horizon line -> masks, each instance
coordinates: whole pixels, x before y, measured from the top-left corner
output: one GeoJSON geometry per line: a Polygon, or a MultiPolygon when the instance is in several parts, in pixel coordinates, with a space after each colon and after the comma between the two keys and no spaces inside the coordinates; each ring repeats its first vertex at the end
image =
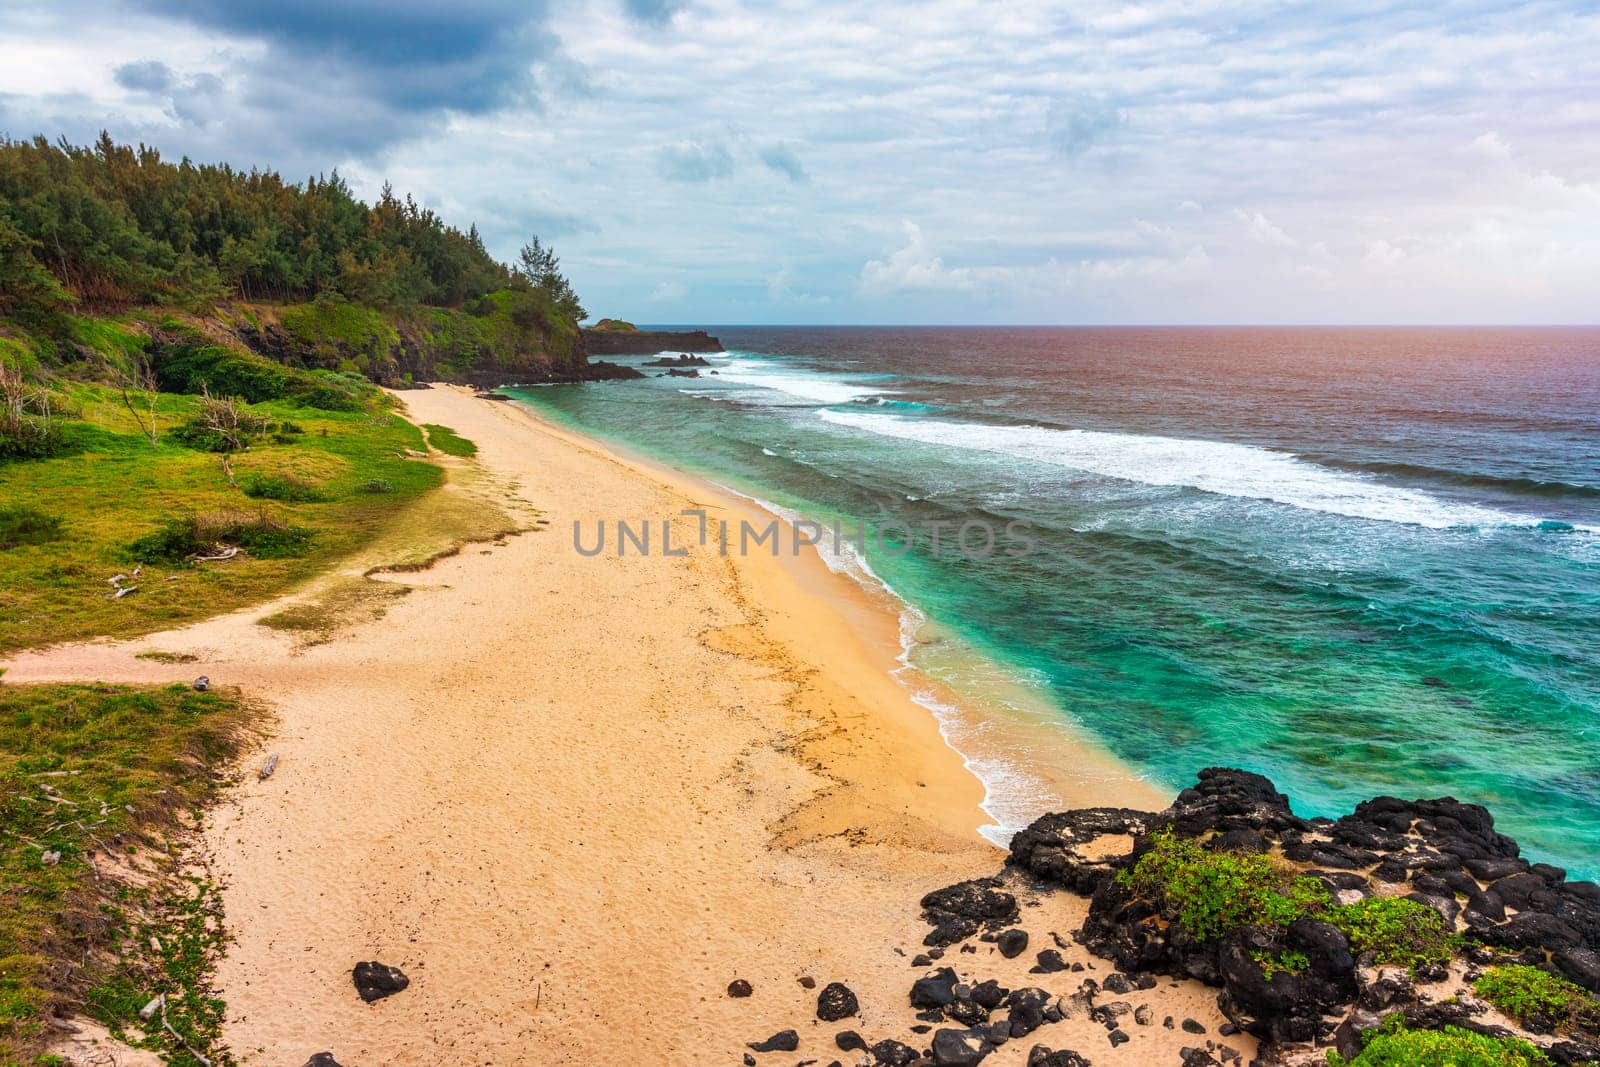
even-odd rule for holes
{"type": "MultiPolygon", "coordinates": [[[[1261,322],[1207,323],[1164,322],[1160,323],[1047,323],[1029,322],[1007,323],[861,322],[714,322],[707,319],[685,322],[647,322],[638,328],[665,329],[749,328],[916,328],[939,329],[1600,329],[1600,323],[1490,322],[1457,323],[1389,322],[1341,323],[1336,322],[1278,323],[1261,322]]],[[[581,323],[579,328],[588,329],[593,327],[581,323]]]]}

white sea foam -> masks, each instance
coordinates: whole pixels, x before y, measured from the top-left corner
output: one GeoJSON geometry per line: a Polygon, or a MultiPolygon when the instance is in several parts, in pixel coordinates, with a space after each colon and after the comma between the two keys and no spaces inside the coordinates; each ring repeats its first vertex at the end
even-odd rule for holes
{"type": "Polygon", "coordinates": [[[775,457],[779,455],[776,452],[764,446],[762,449],[763,454],[770,457],[775,457]]]}
{"type": "Polygon", "coordinates": [[[723,383],[768,390],[782,398],[820,404],[840,404],[881,395],[887,391],[878,387],[838,377],[786,368],[779,369],[764,361],[735,359],[717,368],[723,383]]]}
{"type": "Polygon", "coordinates": [[[1185,487],[1237,498],[1265,500],[1313,511],[1435,528],[1540,525],[1541,518],[1445,500],[1424,491],[1387,485],[1360,475],[1332,470],[1283,452],[1235,443],[1095,431],[995,425],[911,418],[868,412],[823,410],[819,417],[832,424],[894,438],[1008,456],[1147,485],[1185,487]]]}

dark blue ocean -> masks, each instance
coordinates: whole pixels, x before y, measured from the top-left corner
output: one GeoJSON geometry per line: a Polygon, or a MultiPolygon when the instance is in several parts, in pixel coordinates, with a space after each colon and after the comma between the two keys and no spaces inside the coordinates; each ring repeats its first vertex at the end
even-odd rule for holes
{"type": "MultiPolygon", "coordinates": [[[[1206,765],[1237,765],[1270,774],[1303,814],[1337,814],[1370,794],[1449,795],[1487,805],[1528,854],[1600,876],[1600,329],[950,328],[755,328],[710,327],[730,351],[711,360],[717,375],[541,388],[519,394],[546,415],[808,517],[863,516],[875,523],[1025,522],[1037,546],[1029,556],[935,553],[921,536],[902,554],[868,546],[866,562],[912,609],[971,653],[964,659],[910,652],[927,672],[969,673],[976,657],[1156,783],[1175,790],[1206,765]]],[[[1005,753],[987,753],[996,789],[1006,789],[1005,753]]],[[[1022,785],[1008,810],[1014,823],[1032,814],[1022,785]]]]}

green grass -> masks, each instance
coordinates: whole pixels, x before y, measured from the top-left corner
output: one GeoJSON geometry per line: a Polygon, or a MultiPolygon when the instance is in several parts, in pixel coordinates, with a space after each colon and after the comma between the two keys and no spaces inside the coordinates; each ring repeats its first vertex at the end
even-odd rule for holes
{"type": "Polygon", "coordinates": [[[316,503],[325,501],[326,497],[320,487],[290,475],[275,475],[256,473],[240,482],[240,487],[244,494],[253,499],[273,500],[288,503],[316,503]]]}
{"type": "Polygon", "coordinates": [[[90,636],[130,636],[162,629],[263,601],[324,569],[329,562],[371,542],[411,504],[443,483],[443,468],[403,456],[425,446],[420,432],[381,403],[369,411],[322,411],[280,400],[251,406],[251,411],[279,425],[288,419],[305,432],[260,440],[246,452],[220,456],[192,450],[170,440],[166,431],[195,417],[200,398],[162,393],[157,400],[158,443],[152,448],[114,389],[71,382],[57,390],[60,399],[80,416],[64,424],[72,454],[0,464],[0,508],[27,507],[62,521],[63,539],[5,549],[0,573],[0,652],[90,636]],[[279,524],[306,531],[301,554],[255,550],[246,558],[195,566],[178,559],[144,564],[136,594],[113,601],[107,578],[130,571],[139,562],[130,546],[196,518],[241,512],[258,514],[264,505],[246,495],[245,487],[285,478],[318,488],[322,501],[271,501],[268,515],[279,524]]]}
{"type": "Polygon", "coordinates": [[[440,452],[457,457],[468,457],[477,454],[477,447],[474,442],[462,437],[450,427],[434,424],[423,424],[422,428],[427,432],[429,444],[440,452]]]}
{"type": "Polygon", "coordinates": [[[1580,1022],[1600,1024],[1600,998],[1567,980],[1538,968],[1524,965],[1505,965],[1491,968],[1472,983],[1475,992],[1494,1007],[1521,1023],[1538,1016],[1557,1029],[1580,1022]]]}
{"type": "Polygon", "coordinates": [[[1263,855],[1206,851],[1192,839],[1179,839],[1168,829],[1152,835],[1153,847],[1130,869],[1117,875],[1124,886],[1140,894],[1164,900],[1177,911],[1180,923],[1198,939],[1207,942],[1245,925],[1285,925],[1326,908],[1330,901],[1325,886],[1314,878],[1296,876],[1293,871],[1263,855]]]}
{"type": "Polygon", "coordinates": [[[250,714],[233,695],[219,691],[197,693],[185,686],[0,685],[0,1064],[28,1063],[46,1035],[41,1018],[58,1006],[78,1003],[115,1030],[136,1026],[136,1011],[159,992],[169,997],[169,1019],[198,1049],[214,1048],[221,1008],[205,987],[218,936],[214,922],[195,922],[196,909],[215,917],[215,890],[175,880],[164,840],[215,794],[222,771],[239,752],[250,714]],[[141,865],[147,878],[137,886],[110,876],[121,865],[141,865]]]}
{"type": "Polygon", "coordinates": [[[1322,917],[1347,935],[1353,953],[1374,952],[1379,964],[1407,966],[1414,971],[1421,966],[1446,964],[1450,960],[1455,939],[1439,914],[1429,906],[1409,899],[1372,897],[1354,903],[1330,908],[1322,917]]]}
{"type": "Polygon", "coordinates": [[[63,536],[63,522],[59,516],[49,515],[27,505],[15,504],[0,507],[0,551],[27,545],[38,545],[60,540],[63,536]]]}
{"type": "Polygon", "coordinates": [[[1551,1067],[1552,1061],[1541,1051],[1529,1043],[1515,1038],[1493,1038],[1455,1027],[1446,1027],[1441,1030],[1408,1030],[1400,1016],[1392,1016],[1380,1030],[1368,1035],[1366,1045],[1358,1056],[1348,1060],[1331,1050],[1326,1054],[1330,1067],[1551,1067]]]}

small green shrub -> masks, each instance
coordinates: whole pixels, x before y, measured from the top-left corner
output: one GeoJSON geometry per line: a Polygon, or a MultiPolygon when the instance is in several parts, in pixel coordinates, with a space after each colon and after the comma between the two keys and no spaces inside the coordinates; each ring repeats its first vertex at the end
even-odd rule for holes
{"type": "Polygon", "coordinates": [[[1142,895],[1163,899],[1177,911],[1180,923],[1198,940],[1212,940],[1244,925],[1285,925],[1326,908],[1330,901],[1323,883],[1311,877],[1297,877],[1264,855],[1207,851],[1192,839],[1179,839],[1168,828],[1153,835],[1153,847],[1131,869],[1118,873],[1121,884],[1142,895]]]}
{"type": "Polygon", "coordinates": [[[1331,1049],[1326,1056],[1330,1067],[1551,1067],[1552,1061],[1538,1048],[1520,1039],[1490,1037],[1455,1027],[1446,1027],[1440,1030],[1407,1030],[1402,1017],[1396,1015],[1387,1020],[1382,1028],[1367,1035],[1365,1047],[1357,1057],[1347,1060],[1331,1049]]]}
{"type": "Polygon", "coordinates": [[[0,551],[26,545],[43,544],[61,539],[63,532],[63,522],[61,518],[47,514],[26,505],[0,506],[0,551]]]}
{"type": "Polygon", "coordinates": [[[254,474],[245,479],[240,487],[245,495],[254,499],[265,499],[288,503],[310,503],[326,501],[327,497],[320,488],[306,481],[287,475],[280,476],[254,474]]]}
{"type": "Polygon", "coordinates": [[[385,494],[393,492],[394,488],[392,483],[385,479],[372,479],[356,486],[356,491],[371,494],[385,494]]]}
{"type": "Polygon", "coordinates": [[[1474,990],[1488,1003],[1520,1022],[1538,1015],[1557,1028],[1582,1020],[1600,1020],[1600,999],[1573,983],[1539,968],[1523,965],[1509,965],[1490,968],[1473,983],[1474,990]]]}
{"type": "Polygon", "coordinates": [[[247,449],[251,441],[260,438],[266,431],[270,421],[248,410],[241,398],[216,398],[206,394],[201,400],[199,412],[195,418],[169,432],[172,438],[187,447],[210,452],[235,452],[247,449]]]}
{"type": "Polygon", "coordinates": [[[1253,959],[1261,969],[1264,977],[1269,981],[1278,973],[1296,975],[1304,973],[1310,966],[1309,958],[1303,953],[1298,951],[1287,951],[1276,955],[1262,950],[1251,954],[1253,959]]]}
{"type": "Polygon", "coordinates": [[[428,432],[429,443],[436,449],[446,454],[459,457],[468,457],[477,454],[477,447],[475,443],[461,436],[451,428],[436,424],[423,424],[423,429],[428,432]]]}
{"type": "Polygon", "coordinates": [[[1422,966],[1447,964],[1455,940],[1441,917],[1434,909],[1417,901],[1396,897],[1372,897],[1350,904],[1329,908],[1323,918],[1346,934],[1355,953],[1374,951],[1378,963],[1407,966],[1414,971],[1422,966]]]}
{"type": "Polygon", "coordinates": [[[52,421],[48,422],[27,417],[0,422],[0,461],[48,458],[65,450],[66,443],[60,426],[52,421]]]}
{"type": "Polygon", "coordinates": [[[238,547],[258,558],[290,558],[304,555],[309,548],[312,537],[312,531],[285,523],[263,512],[256,514],[227,511],[203,515],[192,515],[170,519],[159,529],[127,545],[128,555],[138,562],[173,565],[191,562],[193,557],[212,553],[220,547],[238,547]]]}

